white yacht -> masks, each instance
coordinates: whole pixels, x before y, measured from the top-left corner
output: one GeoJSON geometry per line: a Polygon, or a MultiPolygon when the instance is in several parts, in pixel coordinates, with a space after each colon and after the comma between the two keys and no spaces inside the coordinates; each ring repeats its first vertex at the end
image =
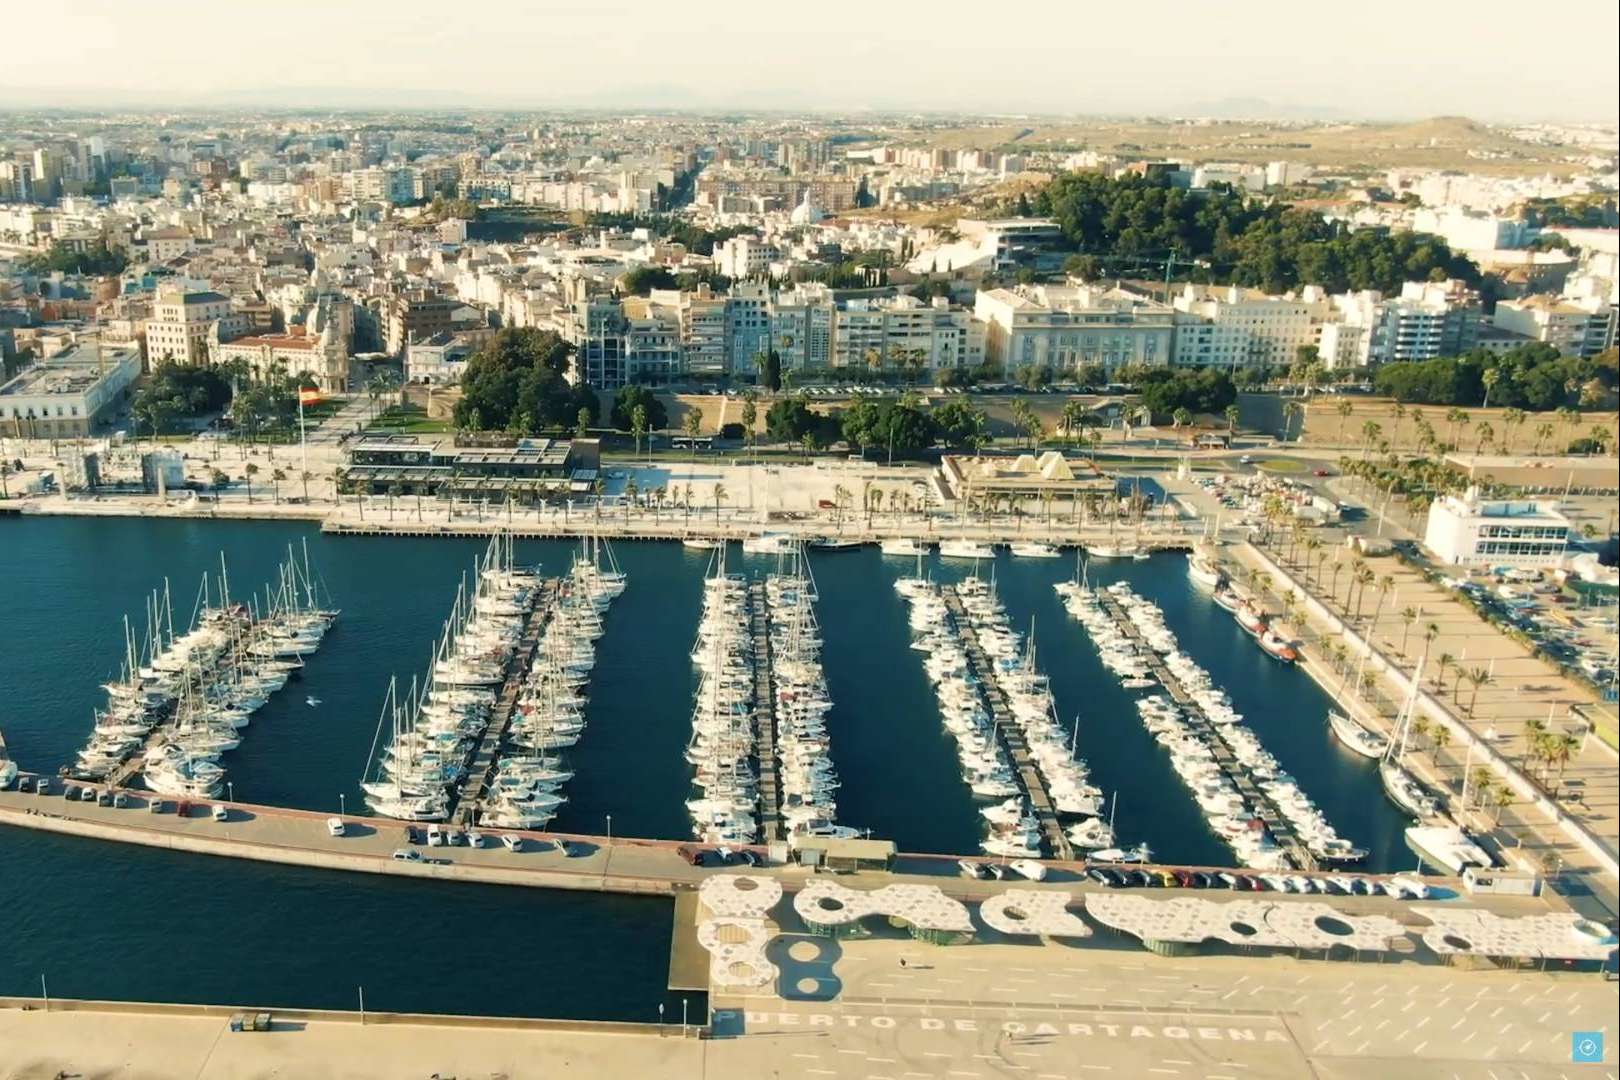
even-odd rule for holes
{"type": "Polygon", "coordinates": [[[796,545],[795,538],[788,534],[782,533],[765,532],[761,534],[744,538],[741,544],[744,554],[778,554],[793,550],[796,545]]]}
{"type": "Polygon", "coordinates": [[[1091,558],[1102,559],[1134,559],[1142,555],[1138,545],[1133,541],[1122,541],[1095,545],[1086,544],[1086,551],[1091,558]]]}
{"type": "Polygon", "coordinates": [[[993,558],[994,552],[991,544],[967,540],[945,540],[940,543],[939,552],[940,557],[952,558],[984,559],[993,558]]]}
{"type": "Polygon", "coordinates": [[[1057,547],[1049,544],[1033,542],[1018,542],[1010,544],[1010,551],[1013,556],[1024,558],[1058,558],[1061,554],[1057,547]]]}
{"type": "Polygon", "coordinates": [[[1427,862],[1458,876],[1468,866],[1490,869],[1495,863],[1491,856],[1473,840],[1466,831],[1457,826],[1418,826],[1407,827],[1403,835],[1408,847],[1427,862]]]}
{"type": "Polygon", "coordinates": [[[912,538],[891,538],[880,541],[880,550],[883,555],[913,557],[925,554],[929,549],[929,544],[912,538]]]}

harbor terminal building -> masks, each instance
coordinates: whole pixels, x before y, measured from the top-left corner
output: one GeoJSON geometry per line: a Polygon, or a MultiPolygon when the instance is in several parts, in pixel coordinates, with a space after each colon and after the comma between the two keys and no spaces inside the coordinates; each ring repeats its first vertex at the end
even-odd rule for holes
{"type": "Polygon", "coordinates": [[[417,495],[503,503],[509,500],[521,504],[591,494],[599,477],[600,443],[595,439],[522,439],[506,446],[457,446],[447,441],[427,441],[409,435],[369,435],[350,444],[340,488],[349,493],[417,495]]]}
{"type": "Polygon", "coordinates": [[[1470,488],[1463,496],[1447,495],[1430,508],[1424,545],[1440,562],[1463,566],[1500,566],[1536,568],[1557,566],[1567,551],[1569,522],[1553,501],[1509,500],[1490,500],[1482,498],[1477,488],[1470,488]]]}

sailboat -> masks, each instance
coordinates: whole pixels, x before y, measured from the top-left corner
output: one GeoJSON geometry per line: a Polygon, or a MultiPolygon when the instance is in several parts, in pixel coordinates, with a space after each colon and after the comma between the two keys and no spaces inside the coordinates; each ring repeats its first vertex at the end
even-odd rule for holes
{"type": "Polygon", "coordinates": [[[1411,680],[1411,687],[1395,723],[1395,728],[1379,767],[1380,775],[1386,794],[1403,811],[1419,819],[1428,819],[1438,816],[1440,809],[1438,802],[1402,765],[1420,690],[1420,677],[1426,662],[1427,652],[1426,648],[1416,665],[1411,680]]]}
{"type": "Polygon", "coordinates": [[[1389,747],[1389,738],[1366,727],[1353,718],[1336,710],[1330,710],[1328,714],[1329,726],[1341,743],[1356,753],[1369,758],[1381,759],[1389,747]]]}

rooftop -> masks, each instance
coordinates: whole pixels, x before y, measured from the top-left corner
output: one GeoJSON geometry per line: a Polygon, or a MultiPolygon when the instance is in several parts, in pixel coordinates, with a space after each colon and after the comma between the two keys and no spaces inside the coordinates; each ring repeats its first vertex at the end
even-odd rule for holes
{"type": "Polygon", "coordinates": [[[135,355],[134,348],[114,348],[100,349],[92,344],[74,347],[31,366],[0,387],[0,396],[43,395],[75,395],[87,392],[122,363],[135,355]]]}

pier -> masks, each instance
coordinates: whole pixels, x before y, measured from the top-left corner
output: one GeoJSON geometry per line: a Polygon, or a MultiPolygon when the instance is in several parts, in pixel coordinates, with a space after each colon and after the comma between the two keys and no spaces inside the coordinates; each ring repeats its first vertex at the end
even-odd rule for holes
{"type": "Polygon", "coordinates": [[[1102,589],[1098,594],[1102,607],[1135,645],[1169,695],[1187,716],[1190,725],[1209,745],[1217,765],[1254,809],[1276,842],[1296,868],[1316,870],[1316,860],[1296,835],[1290,822],[1237,759],[1225,739],[1221,725],[1212,723],[1155,650],[1148,644],[1114,597],[1102,589]]]}
{"type": "Polygon", "coordinates": [[[756,582],[749,586],[750,621],[753,652],[753,727],[758,768],[761,835],[766,843],[782,839],[781,789],[777,774],[775,698],[771,659],[769,608],[764,583],[756,582]]]}
{"type": "Polygon", "coordinates": [[[517,700],[532,665],[537,645],[559,597],[558,581],[546,578],[535,592],[535,598],[525,615],[523,630],[489,720],[476,745],[469,755],[461,778],[452,791],[448,819],[466,828],[473,825],[494,775],[497,760],[515,712],[517,700]]]}
{"type": "MultiPolygon", "coordinates": [[[[1017,781],[1037,818],[1047,842],[1056,858],[1066,861],[1073,860],[1073,849],[1059,821],[1043,779],[1030,753],[1022,732],[1011,712],[1004,693],[992,674],[992,663],[972,633],[960,633],[961,640],[990,707],[996,732],[1014,765],[1017,781]]],[[[968,625],[969,617],[954,586],[947,586],[942,591],[946,605],[959,630],[968,625]]]]}

